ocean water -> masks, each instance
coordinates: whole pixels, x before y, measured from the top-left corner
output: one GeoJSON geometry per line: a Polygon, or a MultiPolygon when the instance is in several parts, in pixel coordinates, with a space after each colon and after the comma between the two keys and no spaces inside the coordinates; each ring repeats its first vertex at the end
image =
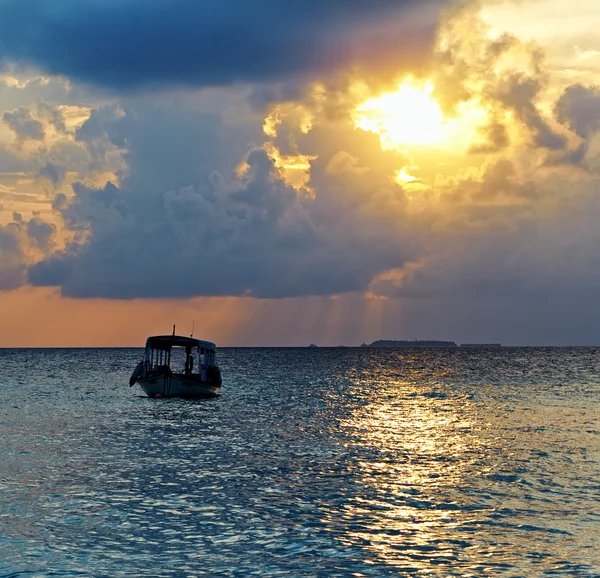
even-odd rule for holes
{"type": "Polygon", "coordinates": [[[218,352],[225,382],[219,398],[195,401],[148,399],[127,381],[141,350],[0,350],[0,576],[526,576],[600,576],[600,349],[390,350],[340,349],[223,349],[218,352]]]}

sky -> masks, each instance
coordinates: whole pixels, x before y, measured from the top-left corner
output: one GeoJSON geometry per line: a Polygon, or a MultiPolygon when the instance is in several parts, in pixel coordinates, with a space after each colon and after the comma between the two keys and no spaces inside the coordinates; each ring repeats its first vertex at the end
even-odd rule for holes
{"type": "Polygon", "coordinates": [[[222,0],[0,0],[0,347],[142,346],[147,336],[176,330],[227,346],[357,345],[379,339],[437,339],[517,345],[600,345],[600,73],[600,5],[594,0],[307,0],[300,2],[222,0]]]}

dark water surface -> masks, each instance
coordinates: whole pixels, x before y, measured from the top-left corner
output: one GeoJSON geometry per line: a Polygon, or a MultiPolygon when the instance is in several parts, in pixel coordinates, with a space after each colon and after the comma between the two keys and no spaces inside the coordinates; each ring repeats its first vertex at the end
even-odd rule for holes
{"type": "Polygon", "coordinates": [[[225,382],[216,400],[150,400],[126,384],[141,350],[0,350],[0,576],[553,576],[600,576],[600,349],[430,350],[318,349],[231,349],[218,352],[225,382]]]}

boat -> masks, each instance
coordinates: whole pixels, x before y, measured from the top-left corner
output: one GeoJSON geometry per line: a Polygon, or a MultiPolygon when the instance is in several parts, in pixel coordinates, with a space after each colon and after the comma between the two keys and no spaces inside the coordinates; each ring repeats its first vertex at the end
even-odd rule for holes
{"type": "Polygon", "coordinates": [[[137,383],[150,398],[171,397],[196,398],[216,396],[222,385],[221,369],[216,365],[216,346],[213,342],[203,341],[192,337],[176,336],[174,330],[172,335],[163,335],[147,337],[144,357],[137,365],[131,375],[128,385],[132,386],[137,383]]]}

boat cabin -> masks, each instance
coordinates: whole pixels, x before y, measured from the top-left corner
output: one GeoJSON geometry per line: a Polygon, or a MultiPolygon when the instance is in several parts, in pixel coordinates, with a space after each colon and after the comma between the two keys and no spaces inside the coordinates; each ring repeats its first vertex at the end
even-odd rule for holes
{"type": "Polygon", "coordinates": [[[216,347],[214,343],[187,337],[172,335],[149,337],[146,342],[144,362],[146,375],[162,373],[180,374],[194,376],[203,381],[207,380],[207,370],[215,366],[216,347]]]}

